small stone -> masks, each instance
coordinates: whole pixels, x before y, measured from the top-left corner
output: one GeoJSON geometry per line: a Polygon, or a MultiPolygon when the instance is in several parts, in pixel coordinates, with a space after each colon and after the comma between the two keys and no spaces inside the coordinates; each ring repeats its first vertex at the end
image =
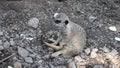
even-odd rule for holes
{"type": "Polygon", "coordinates": [[[109,53],[113,56],[115,56],[120,53],[116,52],[118,51],[114,49],[109,53]]]}
{"type": "Polygon", "coordinates": [[[12,66],[8,66],[8,68],[14,68],[12,66]]]}
{"type": "Polygon", "coordinates": [[[26,57],[25,60],[27,63],[33,63],[33,61],[31,57],[26,57]]]}
{"type": "Polygon", "coordinates": [[[2,30],[1,32],[0,30],[0,36],[4,35],[3,34],[2,30]]]}
{"type": "Polygon", "coordinates": [[[19,62],[15,62],[14,64],[14,68],[22,68],[22,64],[19,62]]]}
{"type": "Polygon", "coordinates": [[[117,31],[117,28],[115,26],[111,26],[110,25],[109,30],[113,31],[117,31]]]}
{"type": "Polygon", "coordinates": [[[88,48],[84,50],[87,55],[90,53],[90,48],[88,48]]]}
{"type": "Polygon", "coordinates": [[[49,68],[55,68],[54,65],[53,65],[49,63],[49,68]]]}
{"type": "Polygon", "coordinates": [[[92,57],[90,58],[94,58],[97,57],[97,53],[95,53],[99,50],[96,48],[95,47],[92,51],[90,56],[92,57]]]}
{"type": "Polygon", "coordinates": [[[69,63],[68,62],[67,68],[76,68],[75,62],[73,61],[69,63]]]}
{"type": "Polygon", "coordinates": [[[37,28],[39,23],[39,20],[35,17],[33,18],[32,18],[28,21],[28,25],[34,28],[37,28]]]}
{"type": "Polygon", "coordinates": [[[35,58],[36,55],[35,54],[31,54],[28,56],[35,58]]]}
{"type": "Polygon", "coordinates": [[[5,49],[8,49],[10,46],[10,44],[7,40],[3,45],[5,49]]]}
{"type": "Polygon", "coordinates": [[[76,64],[77,68],[86,68],[86,66],[84,65],[79,65],[77,66],[76,64]]]}
{"type": "Polygon", "coordinates": [[[105,46],[101,49],[105,52],[109,52],[109,49],[105,46]]]}
{"type": "Polygon", "coordinates": [[[74,60],[75,58],[75,62],[80,62],[84,60],[79,56],[75,56],[74,60]]]}
{"type": "Polygon", "coordinates": [[[37,62],[39,65],[43,63],[43,60],[40,60],[37,62]]]}
{"type": "Polygon", "coordinates": [[[22,57],[24,58],[28,56],[29,54],[29,52],[25,49],[21,47],[18,47],[18,54],[22,57]]]}
{"type": "Polygon", "coordinates": [[[15,41],[14,43],[13,39],[10,39],[10,45],[15,45],[15,41]]]}
{"type": "Polygon", "coordinates": [[[0,46],[0,50],[3,50],[4,48],[1,44],[0,46]]]}
{"type": "Polygon", "coordinates": [[[94,68],[104,68],[103,65],[94,65],[94,68]]]}
{"type": "Polygon", "coordinates": [[[0,45],[4,44],[3,43],[1,39],[0,41],[0,45]]]}
{"type": "Polygon", "coordinates": [[[91,15],[90,17],[89,15],[89,20],[90,22],[94,22],[97,18],[97,17],[91,15]]]}
{"type": "Polygon", "coordinates": [[[117,41],[120,41],[120,38],[119,37],[115,37],[116,42],[117,41]]]}
{"type": "Polygon", "coordinates": [[[14,56],[12,59],[15,61],[18,60],[17,57],[14,56]]]}

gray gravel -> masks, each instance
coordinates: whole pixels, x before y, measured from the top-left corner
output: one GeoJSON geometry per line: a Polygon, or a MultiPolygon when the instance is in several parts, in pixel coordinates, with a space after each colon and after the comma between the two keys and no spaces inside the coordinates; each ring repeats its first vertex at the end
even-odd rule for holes
{"type": "MultiPolygon", "coordinates": [[[[47,35],[49,35],[49,31],[53,31],[54,32],[58,30],[58,29],[54,24],[53,18],[53,14],[57,12],[62,12],[66,13],[71,20],[72,21],[80,25],[86,30],[87,36],[87,43],[85,49],[91,49],[89,50],[85,50],[77,56],[81,56],[83,59],[86,55],[88,56],[90,55],[93,48],[97,48],[107,53],[110,52],[110,54],[120,55],[120,42],[114,39],[117,37],[120,38],[120,13],[119,15],[120,9],[120,1],[118,0],[23,0],[21,1],[14,1],[10,2],[1,1],[0,4],[0,53],[0,60],[4,59],[13,53],[15,53],[15,57],[18,58],[14,60],[10,58],[0,64],[0,67],[5,68],[14,64],[14,62],[19,61],[21,61],[20,62],[24,68],[44,68],[55,67],[53,68],[62,67],[66,68],[66,61],[70,59],[61,57],[61,59],[57,58],[51,58],[50,56],[54,51],[54,50],[47,47],[42,44],[42,42],[43,36],[48,37],[47,35]],[[31,63],[24,62],[26,57],[32,57],[31,63]],[[115,26],[117,30],[113,31],[109,30],[110,25],[111,26],[115,26]],[[19,36],[24,33],[24,38],[19,36]],[[30,49],[32,50],[27,50],[27,46],[30,49]]],[[[110,65],[112,65],[108,63],[104,64],[106,67],[110,65]]],[[[98,65],[97,65],[96,67],[103,67],[98,65]]],[[[93,52],[93,56],[95,53],[97,52],[93,52]]],[[[91,66],[95,68],[95,65],[91,66]]]]}

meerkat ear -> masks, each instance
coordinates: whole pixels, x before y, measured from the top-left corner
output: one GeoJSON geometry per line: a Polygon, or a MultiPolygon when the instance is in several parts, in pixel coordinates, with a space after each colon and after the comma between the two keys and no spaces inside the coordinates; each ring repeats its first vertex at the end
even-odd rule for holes
{"type": "Polygon", "coordinates": [[[66,25],[70,22],[68,20],[65,20],[65,25],[66,25]]]}

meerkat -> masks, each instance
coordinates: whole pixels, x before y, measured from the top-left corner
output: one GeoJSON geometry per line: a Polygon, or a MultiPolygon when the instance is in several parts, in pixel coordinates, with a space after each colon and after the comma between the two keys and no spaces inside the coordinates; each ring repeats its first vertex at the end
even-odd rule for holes
{"type": "Polygon", "coordinates": [[[65,13],[55,13],[54,16],[54,22],[55,22],[54,24],[59,28],[59,32],[58,39],[56,40],[57,41],[51,44],[45,41],[43,41],[45,45],[52,48],[56,50],[57,51],[50,56],[54,57],[57,57],[61,55],[64,57],[70,57],[78,54],[82,51],[86,44],[86,33],[84,29],[79,25],[71,21],[65,13]],[[56,45],[59,43],[59,46],[56,45]]]}

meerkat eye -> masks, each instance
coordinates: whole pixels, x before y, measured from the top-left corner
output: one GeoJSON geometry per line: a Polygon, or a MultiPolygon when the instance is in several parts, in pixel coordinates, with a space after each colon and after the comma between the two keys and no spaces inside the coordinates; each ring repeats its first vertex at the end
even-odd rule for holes
{"type": "Polygon", "coordinates": [[[69,22],[67,19],[65,22],[65,24],[66,26],[69,22]]]}
{"type": "Polygon", "coordinates": [[[61,23],[61,20],[55,20],[56,25],[57,24],[61,23]]]}

